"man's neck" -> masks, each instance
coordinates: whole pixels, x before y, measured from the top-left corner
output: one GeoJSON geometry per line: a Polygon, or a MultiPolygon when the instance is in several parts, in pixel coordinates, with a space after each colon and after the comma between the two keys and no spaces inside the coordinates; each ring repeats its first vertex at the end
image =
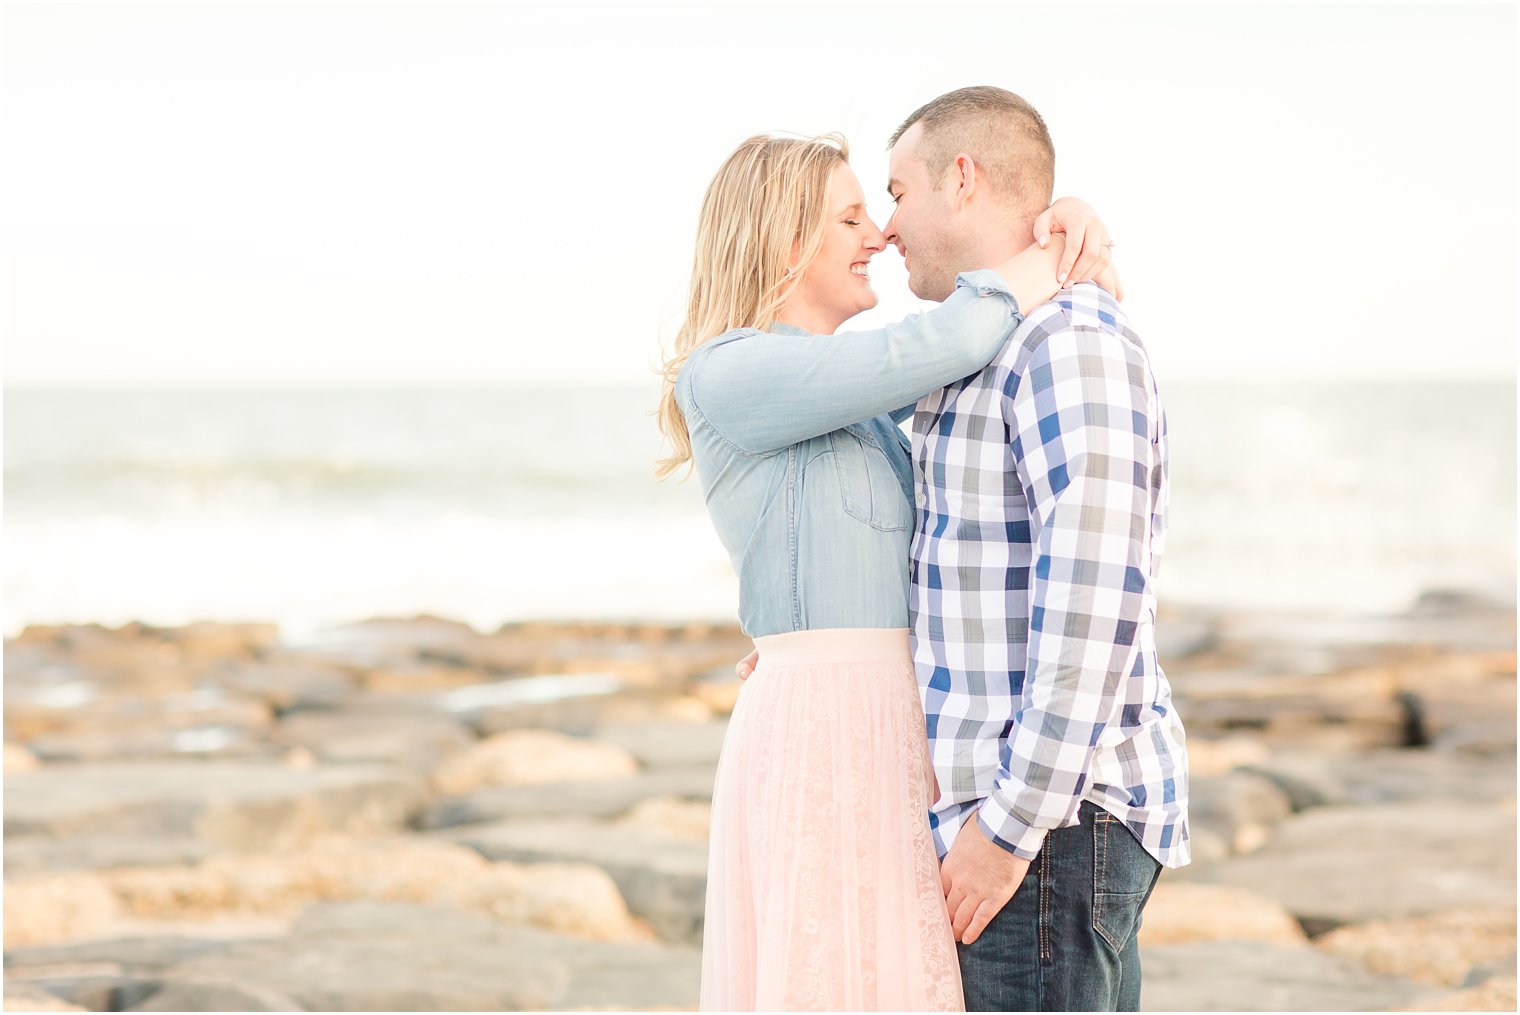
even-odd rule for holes
{"type": "Polygon", "coordinates": [[[1015,221],[988,223],[976,238],[971,252],[975,259],[965,270],[998,265],[1020,253],[1035,242],[1033,231],[1033,218],[1024,218],[1015,221]]]}

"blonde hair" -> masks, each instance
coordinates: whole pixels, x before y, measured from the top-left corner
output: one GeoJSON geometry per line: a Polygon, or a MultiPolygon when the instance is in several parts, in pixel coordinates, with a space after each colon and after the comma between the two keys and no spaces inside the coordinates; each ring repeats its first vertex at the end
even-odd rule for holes
{"type": "Polygon", "coordinates": [[[842,134],[830,133],[812,139],[759,134],[744,141],[720,167],[705,194],[700,214],[686,316],[663,367],[663,392],[657,412],[659,427],[673,450],[656,464],[656,476],[662,478],[692,458],[688,427],[674,395],[675,381],[692,352],[703,343],[734,328],[770,328],[821,246],[826,218],[829,186],[835,166],[848,161],[848,143],[842,134]],[[798,252],[798,262],[787,271],[794,245],[798,252]]]}

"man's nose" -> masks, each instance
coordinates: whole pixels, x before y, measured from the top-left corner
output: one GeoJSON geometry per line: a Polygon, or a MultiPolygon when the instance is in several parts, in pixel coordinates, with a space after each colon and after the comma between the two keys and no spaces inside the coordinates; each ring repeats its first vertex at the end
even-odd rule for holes
{"type": "Polygon", "coordinates": [[[885,244],[896,245],[899,243],[895,223],[895,210],[892,215],[888,220],[883,228],[883,239],[885,244]]]}

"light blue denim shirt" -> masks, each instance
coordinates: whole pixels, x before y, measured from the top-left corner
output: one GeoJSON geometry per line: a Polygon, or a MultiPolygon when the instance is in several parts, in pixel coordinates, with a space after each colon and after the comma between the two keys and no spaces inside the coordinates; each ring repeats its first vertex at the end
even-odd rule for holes
{"type": "Polygon", "coordinates": [[[770,332],[735,328],[696,348],[678,376],[674,392],[690,431],[694,463],[714,525],[739,577],[741,627],[751,637],[823,628],[896,628],[908,626],[908,552],[915,519],[909,442],[895,424],[909,417],[921,396],[981,369],[992,360],[1023,320],[1012,292],[997,272],[983,270],[959,274],[956,290],[941,306],[879,329],[819,336],[779,323],[770,332]]]}

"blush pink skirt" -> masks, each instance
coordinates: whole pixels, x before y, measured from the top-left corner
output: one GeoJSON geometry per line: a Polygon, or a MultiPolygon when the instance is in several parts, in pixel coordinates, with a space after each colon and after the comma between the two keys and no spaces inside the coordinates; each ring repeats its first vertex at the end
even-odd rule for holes
{"type": "Polygon", "coordinates": [[[700,1002],[702,1010],[964,1011],[958,961],[926,813],[935,791],[918,688],[905,629],[826,629],[759,637],[759,665],[741,690],[722,749],[714,788],[700,1002]]]}

